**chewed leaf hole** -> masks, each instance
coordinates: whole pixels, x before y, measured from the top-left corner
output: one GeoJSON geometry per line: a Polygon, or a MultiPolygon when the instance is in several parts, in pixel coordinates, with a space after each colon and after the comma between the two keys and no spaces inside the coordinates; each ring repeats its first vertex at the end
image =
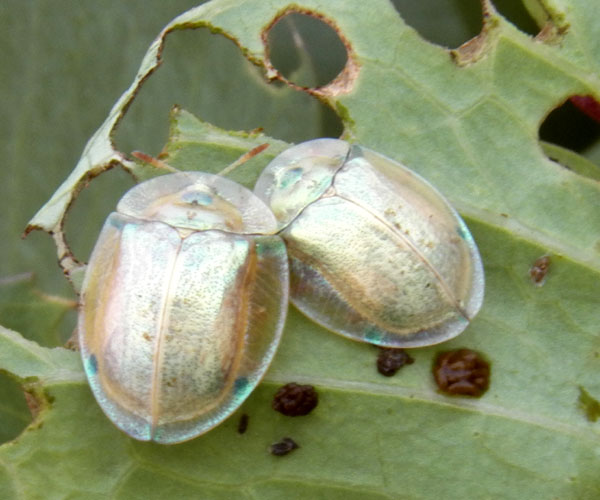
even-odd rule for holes
{"type": "Polygon", "coordinates": [[[291,12],[279,18],[275,24],[268,30],[267,41],[270,60],[277,71],[288,80],[301,87],[314,88],[322,87],[332,82],[342,71],[346,65],[348,57],[346,47],[333,27],[326,22],[314,16],[297,12],[291,12]]]}
{"type": "Polygon", "coordinates": [[[16,381],[4,373],[0,373],[0,444],[13,440],[32,422],[32,413],[29,408],[23,389],[16,381]]]}
{"type": "Polygon", "coordinates": [[[87,261],[97,237],[108,214],[114,210],[118,201],[125,191],[134,185],[133,178],[120,168],[114,168],[90,180],[87,186],[82,190],[69,210],[64,228],[70,249],[77,259],[81,261],[87,261]]]}
{"type": "Polygon", "coordinates": [[[483,25],[481,4],[479,0],[446,0],[441,2],[437,0],[424,0],[417,2],[413,0],[393,0],[393,4],[402,19],[425,39],[440,46],[452,48],[458,47],[480,33],[483,25]]]}
{"type": "MultiPolygon", "coordinates": [[[[600,139],[600,123],[584,111],[585,107],[580,107],[575,104],[583,101],[573,98],[566,101],[560,106],[550,112],[540,127],[539,134],[541,140],[562,146],[579,153],[583,153],[600,139]]],[[[590,105],[590,112],[593,112],[593,107],[590,105]]]]}
{"type": "Polygon", "coordinates": [[[540,28],[527,9],[522,1],[508,0],[493,0],[493,4],[496,10],[506,19],[514,25],[520,30],[530,35],[535,36],[540,32],[540,28]]]}
{"type": "Polygon", "coordinates": [[[539,137],[542,148],[549,158],[565,167],[582,175],[600,180],[600,104],[590,96],[573,96],[561,105],[550,112],[539,128],[539,137]]]}
{"type": "MultiPolygon", "coordinates": [[[[166,40],[161,66],[143,85],[118,128],[116,136],[117,149],[126,153],[136,150],[155,156],[159,154],[168,137],[169,116],[173,105],[179,105],[202,120],[223,129],[248,131],[260,129],[269,136],[290,142],[299,142],[318,136],[339,136],[342,131],[341,121],[334,111],[314,97],[304,92],[299,92],[279,82],[268,83],[264,70],[257,61],[253,63],[246,58],[237,44],[225,36],[201,28],[181,30],[170,33],[166,40]]],[[[202,171],[202,165],[198,164],[198,169],[202,171]]]]}

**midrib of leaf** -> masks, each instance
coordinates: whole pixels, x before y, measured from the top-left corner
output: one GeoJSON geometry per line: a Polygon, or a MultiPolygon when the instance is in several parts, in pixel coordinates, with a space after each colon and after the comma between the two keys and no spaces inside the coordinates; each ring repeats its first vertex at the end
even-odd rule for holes
{"type": "MultiPolygon", "coordinates": [[[[590,433],[599,434],[594,428],[572,425],[545,417],[476,400],[454,398],[450,400],[434,391],[404,387],[396,385],[379,384],[368,382],[311,375],[270,370],[262,382],[275,386],[280,386],[292,380],[302,384],[309,384],[332,391],[360,392],[366,394],[392,396],[411,401],[415,401],[455,408],[484,415],[501,417],[529,425],[537,426],[584,440],[589,439],[590,433]]],[[[33,373],[51,370],[53,375],[44,378],[44,386],[51,387],[56,384],[73,383],[85,385],[85,376],[82,370],[68,370],[60,368],[60,360],[53,360],[54,352],[61,348],[51,349],[40,347],[32,342],[23,339],[12,332],[2,329],[0,335],[19,347],[33,358],[41,366],[30,373],[21,373],[21,378],[34,377],[33,373]]]]}
{"type": "Polygon", "coordinates": [[[293,379],[296,383],[313,385],[320,388],[325,387],[329,390],[336,390],[355,393],[356,392],[372,395],[394,396],[409,401],[417,401],[449,408],[458,409],[483,415],[500,417],[524,424],[536,426],[585,440],[590,439],[590,432],[596,433],[600,439],[600,433],[587,427],[568,424],[534,414],[516,410],[476,400],[471,400],[463,398],[455,398],[451,400],[435,391],[409,388],[396,385],[387,385],[343,379],[337,379],[301,374],[290,374],[271,370],[263,381],[278,387],[293,379]]]}
{"type": "MultiPolygon", "coordinates": [[[[449,399],[432,390],[403,387],[398,385],[379,384],[371,382],[332,378],[319,375],[310,375],[271,369],[262,382],[278,387],[292,380],[302,384],[309,384],[331,391],[357,392],[366,394],[391,396],[410,401],[415,401],[459,409],[484,415],[500,417],[528,425],[533,425],[584,440],[589,439],[591,433],[600,436],[599,431],[590,426],[569,424],[538,415],[477,400],[458,398],[449,399]]],[[[56,384],[74,383],[85,385],[85,376],[82,370],[60,368],[60,360],[54,358],[60,350],[77,358],[77,354],[60,348],[50,349],[39,346],[33,342],[25,340],[16,333],[0,328],[0,344],[7,341],[29,355],[38,365],[29,372],[18,374],[24,379],[49,370],[52,374],[44,377],[44,385],[49,388],[56,384]]]]}

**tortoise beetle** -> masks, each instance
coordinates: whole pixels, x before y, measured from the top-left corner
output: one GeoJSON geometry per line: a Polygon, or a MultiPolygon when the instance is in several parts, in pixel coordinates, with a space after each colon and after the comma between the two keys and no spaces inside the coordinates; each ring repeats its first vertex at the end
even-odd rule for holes
{"type": "Polygon", "coordinates": [[[290,261],[290,299],[306,316],[332,331],[353,339],[388,347],[420,347],[439,343],[454,337],[463,331],[481,307],[484,290],[484,273],[477,247],[466,225],[444,197],[424,179],[400,164],[368,149],[336,139],[316,139],[291,147],[272,160],[257,181],[254,191],[271,209],[278,221],[279,233],[285,241],[290,261]]]}
{"type": "Polygon", "coordinates": [[[288,263],[284,242],[275,234],[276,221],[269,209],[249,190],[225,178],[201,172],[182,172],[153,178],[134,187],[127,192],[107,219],[91,256],[82,287],[78,324],[80,348],[86,374],[97,401],[113,423],[133,438],[169,444],[191,439],[217,425],[238,408],[264,375],[273,357],[282,333],[288,302],[288,263]]]}

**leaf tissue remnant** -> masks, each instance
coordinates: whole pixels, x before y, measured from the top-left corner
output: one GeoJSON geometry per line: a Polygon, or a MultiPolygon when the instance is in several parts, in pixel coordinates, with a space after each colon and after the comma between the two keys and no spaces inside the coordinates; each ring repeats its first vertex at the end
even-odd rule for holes
{"type": "Polygon", "coordinates": [[[479,397],[486,392],[489,386],[490,370],[490,366],[488,362],[484,360],[480,354],[470,349],[460,349],[452,351],[444,352],[439,355],[436,360],[433,367],[433,372],[435,380],[441,392],[452,395],[479,397]]]}
{"type": "Polygon", "coordinates": [[[303,416],[308,414],[318,405],[318,395],[315,389],[312,385],[301,385],[294,383],[288,383],[280,388],[275,395],[272,402],[272,408],[286,416],[303,416]]]}
{"type": "Polygon", "coordinates": [[[396,372],[406,364],[411,364],[415,361],[411,356],[407,354],[405,350],[392,348],[380,348],[378,357],[377,358],[377,369],[379,373],[385,376],[390,377],[396,374],[396,372]]]}
{"type": "Polygon", "coordinates": [[[541,286],[544,284],[551,262],[551,260],[548,254],[536,259],[529,271],[529,274],[533,283],[537,286],[541,286]]]}
{"type": "Polygon", "coordinates": [[[581,386],[579,386],[580,395],[578,401],[580,406],[585,413],[587,420],[591,422],[596,422],[600,417],[600,402],[593,397],[581,386]]]}

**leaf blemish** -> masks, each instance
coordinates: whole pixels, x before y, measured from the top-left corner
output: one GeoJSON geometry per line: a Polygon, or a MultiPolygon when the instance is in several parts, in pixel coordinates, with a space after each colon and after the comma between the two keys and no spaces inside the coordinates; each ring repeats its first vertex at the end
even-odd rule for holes
{"type": "Polygon", "coordinates": [[[299,446],[292,438],[286,437],[281,440],[280,442],[274,443],[270,446],[270,453],[275,456],[284,456],[288,454],[295,449],[299,448],[299,446]]]}
{"type": "Polygon", "coordinates": [[[318,394],[312,385],[301,385],[294,383],[288,383],[280,388],[275,395],[272,402],[272,408],[286,416],[301,416],[308,415],[318,404],[318,394]]]}
{"type": "Polygon", "coordinates": [[[578,405],[584,412],[587,420],[591,422],[596,422],[600,417],[600,402],[592,396],[581,386],[579,386],[579,392],[578,405]]]}
{"type": "Polygon", "coordinates": [[[550,256],[546,255],[536,259],[532,266],[529,270],[529,274],[532,281],[534,285],[538,286],[542,286],[545,282],[547,274],[550,268],[551,260],[550,256]]]}
{"type": "Polygon", "coordinates": [[[35,420],[39,414],[44,405],[42,400],[38,396],[37,394],[30,392],[25,391],[24,394],[26,402],[31,414],[33,420],[35,420]]]}
{"type": "Polygon", "coordinates": [[[395,375],[399,369],[405,365],[414,363],[414,359],[409,355],[403,349],[385,348],[380,347],[379,354],[377,358],[377,369],[380,374],[389,377],[395,375]]]}
{"type": "Polygon", "coordinates": [[[244,434],[246,431],[248,427],[249,421],[249,415],[245,413],[243,413],[240,417],[239,424],[238,422],[237,432],[240,434],[244,434]]]}
{"type": "Polygon", "coordinates": [[[433,368],[433,372],[435,380],[441,392],[451,395],[462,396],[480,397],[486,392],[489,386],[490,372],[490,365],[478,352],[468,349],[457,349],[457,350],[440,353],[435,360],[433,368]]]}

